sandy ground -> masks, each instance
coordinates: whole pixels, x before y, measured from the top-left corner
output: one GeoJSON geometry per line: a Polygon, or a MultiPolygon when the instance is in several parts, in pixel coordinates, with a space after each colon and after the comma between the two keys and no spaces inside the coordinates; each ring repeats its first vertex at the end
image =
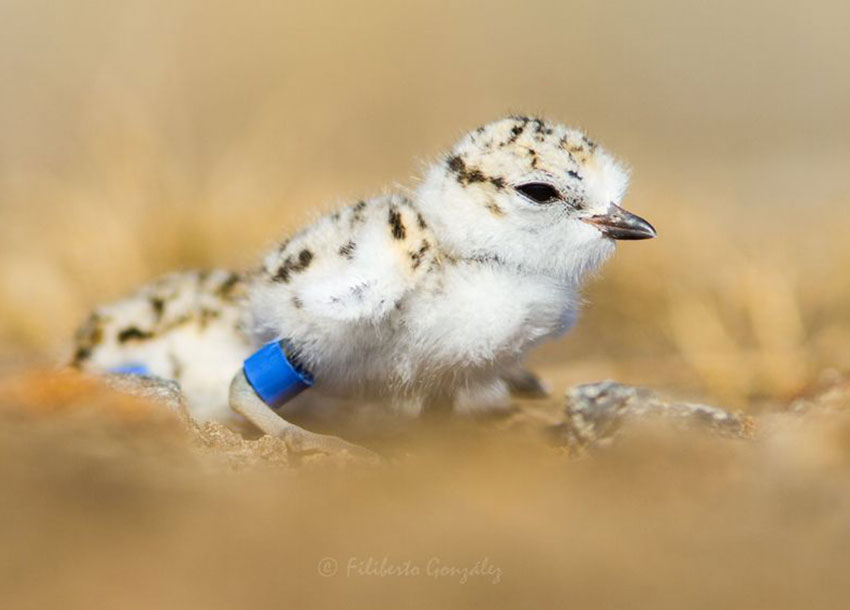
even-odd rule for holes
{"type": "Polygon", "coordinates": [[[810,401],[761,415],[751,441],[662,425],[637,425],[625,429],[612,445],[575,456],[547,441],[549,424],[563,419],[560,398],[521,401],[510,417],[474,422],[426,422],[391,439],[372,441],[390,459],[380,467],[351,466],[337,460],[295,458],[273,439],[246,441],[218,427],[189,431],[164,406],[117,393],[94,380],[67,373],[36,372],[5,378],[0,388],[0,538],[0,596],[3,608],[134,608],[453,607],[845,608],[850,601],[846,580],[850,527],[846,516],[850,507],[850,381],[838,377],[824,382],[810,401]]]}

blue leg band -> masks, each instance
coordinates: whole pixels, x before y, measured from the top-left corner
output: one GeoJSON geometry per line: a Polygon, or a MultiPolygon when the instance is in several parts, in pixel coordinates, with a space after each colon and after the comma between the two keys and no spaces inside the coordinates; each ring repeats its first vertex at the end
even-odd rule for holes
{"type": "Polygon", "coordinates": [[[244,361],[244,370],[247,380],[260,398],[268,405],[274,408],[279,407],[313,385],[313,376],[291,362],[284,351],[281,342],[277,341],[265,345],[244,361]]]}
{"type": "Polygon", "coordinates": [[[139,363],[129,363],[108,369],[108,372],[117,374],[136,375],[146,376],[151,374],[150,373],[146,365],[139,363]]]}

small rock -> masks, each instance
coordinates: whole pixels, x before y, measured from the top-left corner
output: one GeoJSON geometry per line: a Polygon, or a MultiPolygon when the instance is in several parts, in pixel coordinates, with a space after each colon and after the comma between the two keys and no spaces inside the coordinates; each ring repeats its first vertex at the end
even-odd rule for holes
{"type": "Polygon", "coordinates": [[[187,402],[179,384],[175,381],[155,376],[124,374],[108,374],[103,376],[104,383],[109,387],[117,391],[155,403],[163,405],[172,411],[179,418],[181,422],[190,427],[194,427],[194,423],[189,414],[187,402]]]}
{"type": "Polygon", "coordinates": [[[572,450],[578,450],[609,445],[627,423],[638,423],[644,421],[662,421],[686,428],[704,429],[730,438],[751,438],[754,432],[755,424],[752,418],[741,413],[733,413],[720,408],[701,404],[665,401],[649,389],[624,385],[609,380],[574,387],[567,390],[565,400],[565,421],[556,426],[554,431],[558,442],[562,443],[572,450]]]}

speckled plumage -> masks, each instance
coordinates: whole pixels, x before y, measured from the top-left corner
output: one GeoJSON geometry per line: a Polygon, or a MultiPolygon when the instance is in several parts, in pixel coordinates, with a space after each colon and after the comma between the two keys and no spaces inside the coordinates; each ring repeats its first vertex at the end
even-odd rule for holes
{"type": "Polygon", "coordinates": [[[409,196],[394,194],[357,202],[325,217],[291,237],[266,256],[261,270],[245,276],[225,272],[176,274],[149,286],[127,299],[98,309],[78,335],[76,364],[94,371],[129,363],[146,363],[153,374],[179,380],[188,394],[195,418],[227,420],[227,385],[246,356],[266,341],[287,338],[296,358],[313,373],[316,383],[312,395],[384,401],[411,415],[433,405],[451,405],[460,410],[505,406],[509,390],[503,378],[535,344],[567,331],[578,313],[580,281],[612,252],[615,244],[598,225],[620,204],[627,186],[627,173],[614,159],[580,132],[535,118],[509,117],[470,132],[428,170],[420,186],[409,196]],[[553,194],[550,202],[535,201],[542,184],[553,194]]]}
{"type": "Polygon", "coordinates": [[[227,421],[232,417],[227,402],[227,385],[244,358],[254,350],[245,316],[245,306],[250,276],[222,270],[208,272],[193,271],[169,274],[141,288],[129,296],[114,303],[96,307],[76,334],[73,364],[83,369],[98,372],[130,364],[143,364],[152,375],[178,381],[189,399],[191,412],[196,419],[227,421]]]}

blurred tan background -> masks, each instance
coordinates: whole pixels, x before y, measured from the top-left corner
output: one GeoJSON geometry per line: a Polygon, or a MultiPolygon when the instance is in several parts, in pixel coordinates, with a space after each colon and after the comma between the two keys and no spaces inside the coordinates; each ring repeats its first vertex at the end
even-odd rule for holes
{"type": "Polygon", "coordinates": [[[37,0],[1,0],[0,22],[0,358],[9,365],[62,359],[74,327],[93,304],[122,295],[136,285],[172,268],[252,265],[269,242],[333,205],[398,184],[411,185],[421,166],[464,131],[510,111],[540,114],[585,128],[633,167],[633,185],[626,204],[655,223],[662,237],[652,242],[624,245],[588,292],[589,307],[577,332],[534,355],[534,366],[563,384],[606,376],[699,394],[737,404],[793,395],[827,367],[850,364],[850,110],[850,8],[843,2],[601,2],[319,2],[101,1],[56,3],[37,0]]]}
{"type": "Polygon", "coordinates": [[[850,379],[833,376],[809,407],[788,410],[788,401],[830,368],[850,368],[850,3],[836,1],[729,1],[318,2],[175,0],[0,0],[0,607],[8,609],[378,607],[743,608],[850,608],[846,581],[850,455],[850,379]],[[506,422],[443,422],[398,439],[393,452],[403,458],[383,469],[314,470],[268,438],[250,442],[219,430],[217,440],[179,430],[161,408],[105,390],[96,381],[38,368],[62,360],[74,327],[90,308],[172,268],[253,265],[268,243],[334,205],[412,181],[423,165],[464,131],[508,112],[537,113],[584,128],[634,168],[627,206],[654,222],[659,239],[623,245],[587,291],[589,306],[576,332],[534,354],[532,366],[557,384],[552,399],[523,402],[516,417],[560,417],[566,385],[608,377],[759,413],[756,439],[746,442],[652,427],[585,459],[571,459],[540,441],[540,422],[510,429],[506,422]],[[485,559],[502,572],[502,580],[385,576],[347,572],[350,559],[469,567],[485,559]],[[321,573],[325,558],[338,562],[337,574],[321,573]]]}

